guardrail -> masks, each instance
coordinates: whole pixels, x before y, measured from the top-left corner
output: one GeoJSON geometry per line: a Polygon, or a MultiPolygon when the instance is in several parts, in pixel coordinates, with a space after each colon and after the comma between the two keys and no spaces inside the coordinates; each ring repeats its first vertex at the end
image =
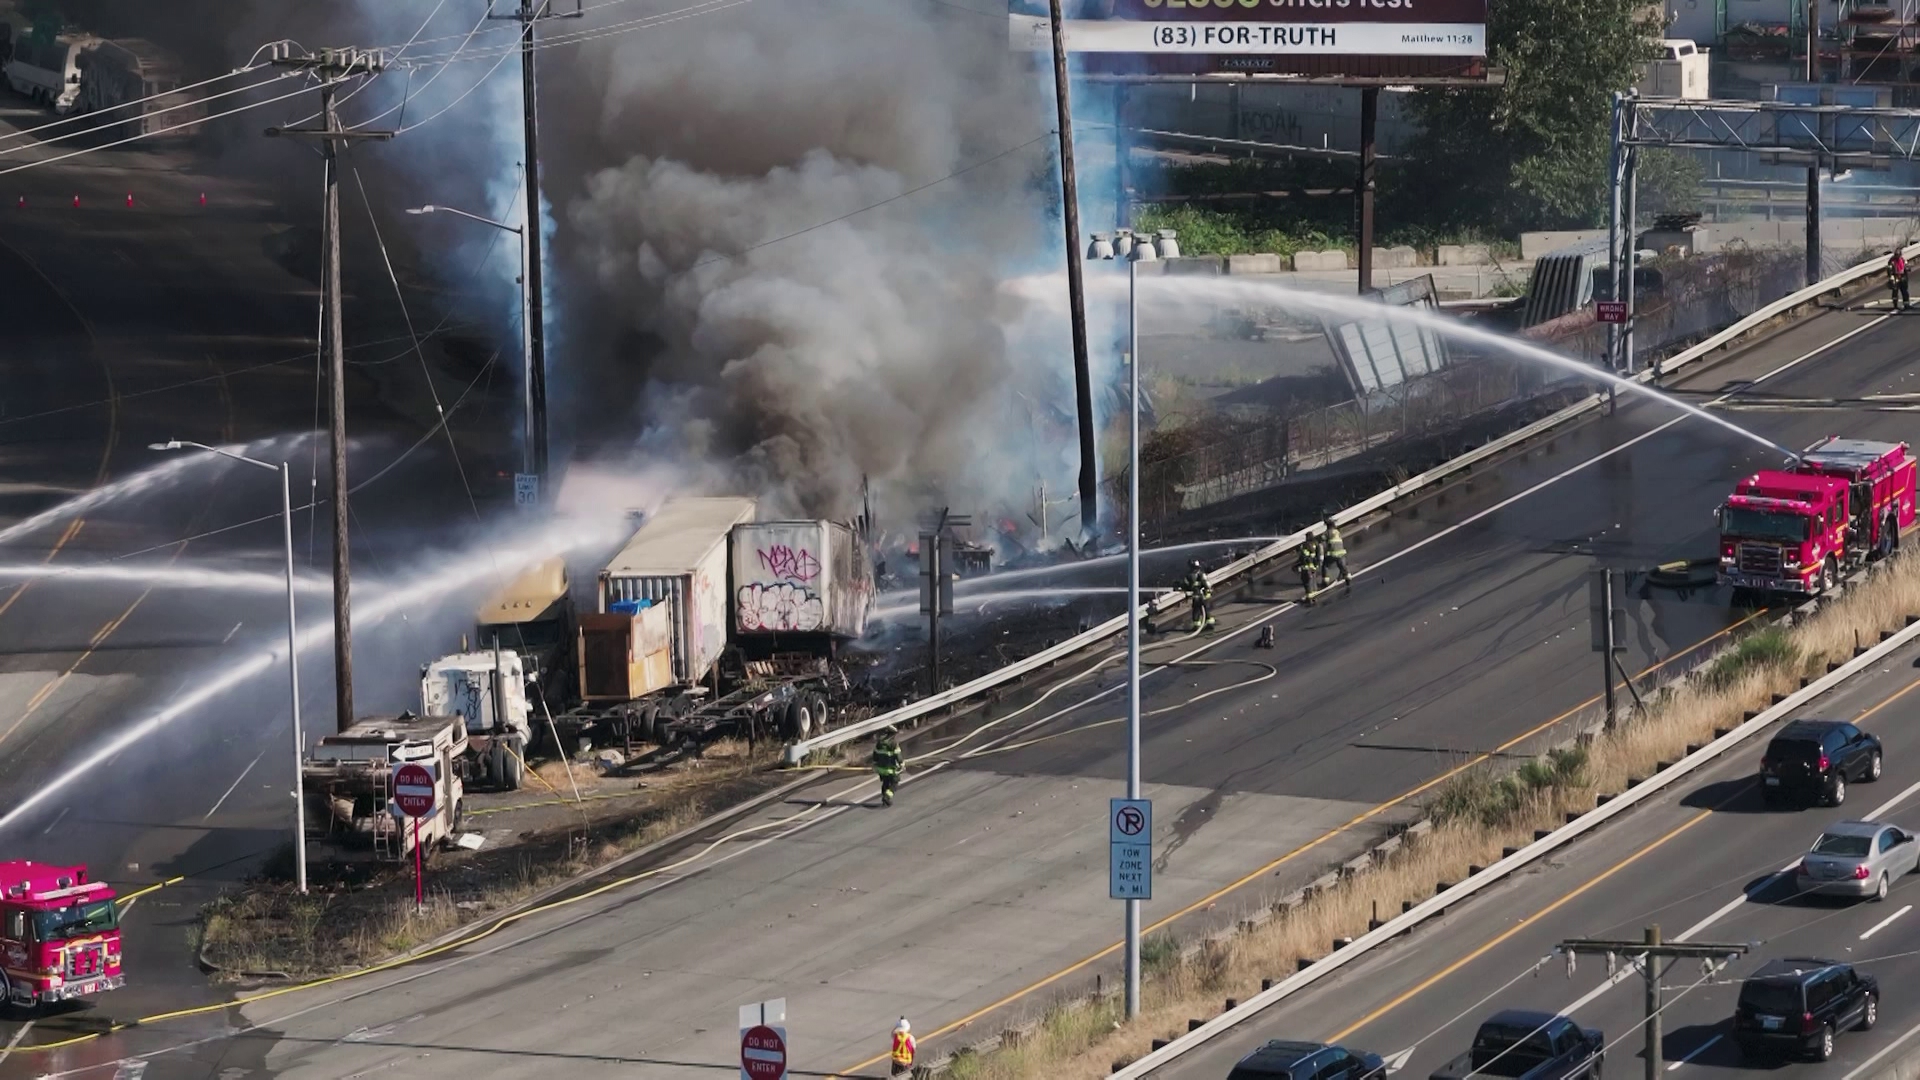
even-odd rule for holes
{"type": "Polygon", "coordinates": [[[1626,792],[1378,927],[1230,1010],[1112,1074],[1111,1080],[1138,1080],[1254,1016],[1266,1008],[1324,978],[1378,946],[1410,930],[1651,797],[1849,679],[1876,666],[1891,653],[1920,638],[1920,620],[1911,623],[1868,650],[1626,792]]]}
{"type": "MultiPolygon", "coordinates": [[[[785,750],[785,763],[798,766],[812,752],[834,748],[888,727],[901,725],[1001,686],[1100,643],[1125,629],[1129,617],[1124,613],[1093,628],[1024,659],[960,685],[895,710],[811,739],[792,743],[785,750]]],[[[1346,525],[1600,407],[1610,395],[1596,393],[1553,414],[1452,459],[1332,515],[1335,525],[1346,525]]],[[[1769,304],[1687,350],[1630,378],[1643,384],[1704,359],[1754,329],[1786,313],[1883,270],[1882,261],[1865,262],[1769,304]]],[[[1216,586],[1291,551],[1325,531],[1316,523],[1207,574],[1209,583],[1216,586]]],[[[1144,605],[1142,619],[1170,609],[1183,599],[1176,594],[1168,594],[1144,605]]],[[[1903,249],[1908,260],[1920,257],[1920,242],[1903,249]]]]}

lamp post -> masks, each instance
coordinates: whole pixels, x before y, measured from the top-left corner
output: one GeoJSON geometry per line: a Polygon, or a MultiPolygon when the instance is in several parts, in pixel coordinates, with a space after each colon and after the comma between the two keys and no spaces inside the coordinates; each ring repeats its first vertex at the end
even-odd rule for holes
{"type": "MultiPolygon", "coordinates": [[[[1096,234],[1087,253],[1090,259],[1126,258],[1129,269],[1128,319],[1129,435],[1127,689],[1127,799],[1134,800],[1141,798],[1140,741],[1140,603],[1139,366],[1137,300],[1138,264],[1158,259],[1153,238],[1121,231],[1118,246],[1104,234],[1096,234]]],[[[1140,899],[1128,898],[1125,903],[1125,1008],[1128,1019],[1138,1016],[1140,1005],[1140,946],[1141,924],[1140,899]]]]}
{"type": "Polygon", "coordinates": [[[288,670],[294,758],[295,798],[295,819],[294,834],[297,888],[304,895],[308,890],[304,818],[304,781],[301,769],[304,752],[304,740],[301,723],[298,667],[293,542],[289,469],[285,462],[275,465],[223,449],[201,443],[176,439],[149,445],[149,449],[164,451],[197,449],[278,473],[280,477],[287,607],[288,670]]]}
{"type": "Polygon", "coordinates": [[[512,233],[519,239],[521,271],[517,278],[520,296],[523,349],[523,474],[537,475],[541,457],[538,450],[544,425],[539,414],[542,408],[535,401],[535,366],[539,361],[534,348],[527,268],[526,232],[523,228],[451,207],[429,204],[418,208],[409,208],[405,212],[411,215],[447,213],[512,233]]]}

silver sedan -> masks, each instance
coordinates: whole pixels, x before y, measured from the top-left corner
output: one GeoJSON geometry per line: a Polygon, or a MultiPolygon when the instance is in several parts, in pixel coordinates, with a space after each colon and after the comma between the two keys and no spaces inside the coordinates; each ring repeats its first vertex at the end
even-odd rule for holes
{"type": "Polygon", "coordinates": [[[1796,868],[1796,887],[1803,894],[1825,894],[1880,900],[1886,897],[1893,880],[1915,869],[1920,862],[1920,841],[1900,827],[1880,822],[1849,820],[1829,826],[1796,868]]]}

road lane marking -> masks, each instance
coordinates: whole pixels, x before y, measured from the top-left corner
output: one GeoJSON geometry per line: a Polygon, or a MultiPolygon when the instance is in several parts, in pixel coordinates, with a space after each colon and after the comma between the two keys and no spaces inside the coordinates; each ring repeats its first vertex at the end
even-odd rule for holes
{"type": "Polygon", "coordinates": [[[61,812],[56,817],[42,832],[43,836],[51,833],[65,817],[72,807],[68,806],[62,808],[61,812]]]}
{"type": "MultiPolygon", "coordinates": [[[[1714,814],[1715,809],[1707,809],[1692,817],[1670,832],[1632,854],[1446,967],[1328,1038],[1328,1043],[1340,1043],[1356,1031],[1391,1012],[1513,936],[1522,930],[1714,814]]],[[[1635,974],[1632,968],[1624,967],[1560,1012],[1570,1015],[1635,974]]],[[[1675,941],[1687,940],[1748,902],[1748,891],[1743,889],[1741,895],[1678,936],[1675,941]]],[[[1867,815],[1876,818],[1920,790],[1920,782],[1916,782],[1867,815]]],[[[1911,690],[1920,680],[1916,678],[1884,699],[1875,708],[1911,690]]],[[[1792,869],[1799,862],[1797,858],[1769,878],[1792,869]]],[[[1743,792],[1737,792],[1727,802],[1743,792]]]]}
{"type": "Polygon", "coordinates": [[[15,1032],[0,1052],[0,1064],[4,1062],[15,1050],[34,1025],[34,1021],[30,1019],[24,1022],[15,1032]]]}
{"type": "Polygon", "coordinates": [[[1690,1062],[1723,1039],[1724,1034],[1716,1034],[1680,1059],[1667,1065],[1667,1071],[1673,1071],[1690,1062]]]}
{"type": "Polygon", "coordinates": [[[1891,1043],[1842,1077],[1842,1080],[1854,1080],[1870,1070],[1889,1054],[1893,1052],[1920,1032],[1920,1024],[1908,1030],[1891,1043]]]}
{"type": "Polygon", "coordinates": [[[203,818],[203,820],[210,819],[233,793],[267,751],[262,749],[216,802],[203,818]]]}
{"type": "Polygon", "coordinates": [[[1902,916],[1913,910],[1913,905],[1907,905],[1881,921],[1860,935],[1859,940],[1865,941],[1879,931],[1891,924],[1902,916]]]}

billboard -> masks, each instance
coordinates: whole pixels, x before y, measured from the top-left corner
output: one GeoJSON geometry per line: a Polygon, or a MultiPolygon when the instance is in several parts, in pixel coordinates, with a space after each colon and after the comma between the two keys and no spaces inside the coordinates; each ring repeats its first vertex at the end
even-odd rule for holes
{"type": "MultiPolygon", "coordinates": [[[[1063,0],[1065,45],[1088,75],[1185,75],[1229,73],[1362,78],[1485,77],[1487,0],[1063,0]]],[[[1048,0],[1009,0],[1011,46],[1018,51],[1051,50],[1048,0]]]]}

